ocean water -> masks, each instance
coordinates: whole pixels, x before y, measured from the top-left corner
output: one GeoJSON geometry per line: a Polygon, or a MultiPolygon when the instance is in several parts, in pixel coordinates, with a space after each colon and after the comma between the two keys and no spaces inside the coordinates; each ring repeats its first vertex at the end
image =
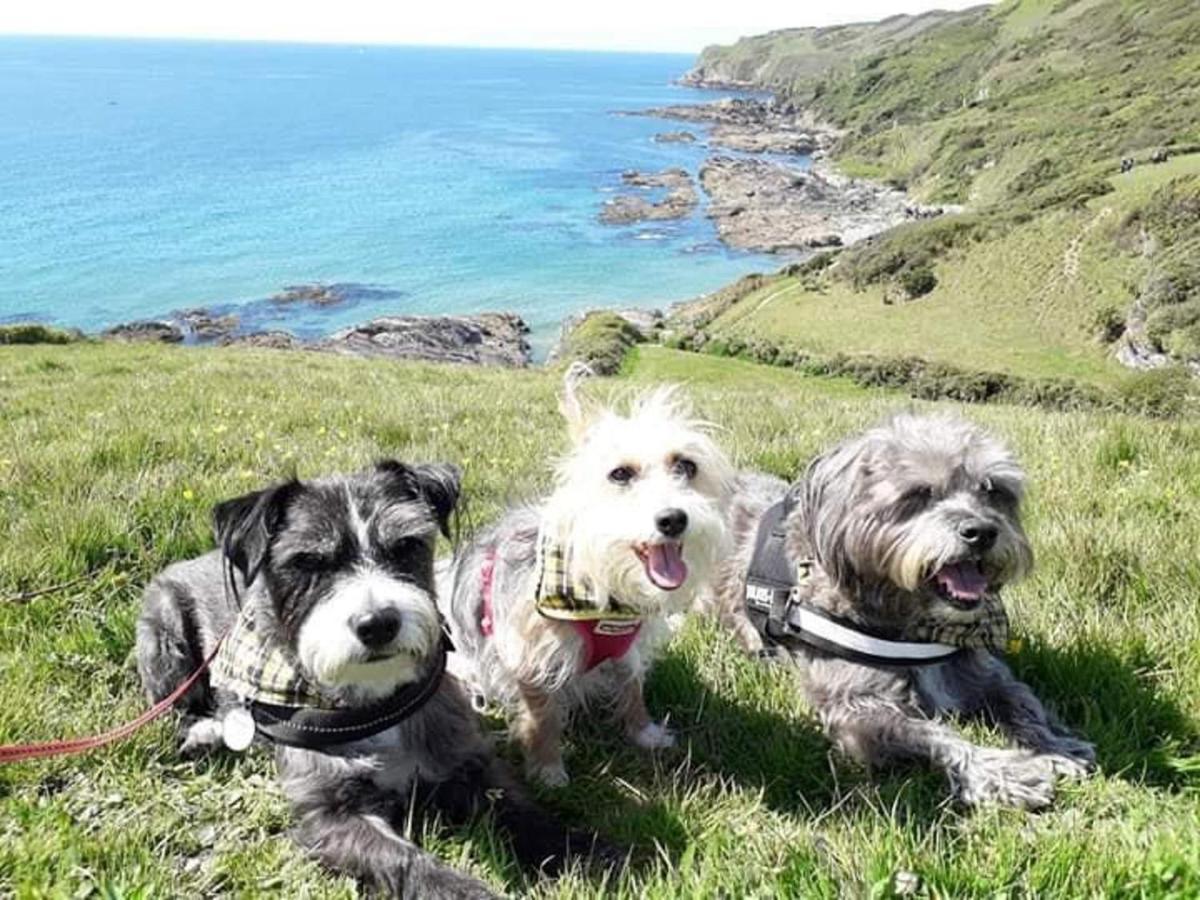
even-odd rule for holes
{"type": "Polygon", "coordinates": [[[751,271],[775,267],[779,260],[725,249],[701,210],[686,221],[615,228],[596,221],[602,202],[619,186],[621,170],[682,166],[695,173],[707,153],[703,146],[654,143],[653,134],[682,124],[611,113],[715,96],[670,84],[692,61],[687,56],[518,51],[27,38],[0,38],[0,321],[39,320],[91,329],[197,306],[241,312],[247,329],[281,327],[312,337],[379,314],[513,310],[526,317],[543,349],[563,317],[582,308],[611,304],[657,305],[694,296],[751,271]],[[325,308],[267,303],[284,285],[314,282],[359,285],[346,304],[325,308]]]}

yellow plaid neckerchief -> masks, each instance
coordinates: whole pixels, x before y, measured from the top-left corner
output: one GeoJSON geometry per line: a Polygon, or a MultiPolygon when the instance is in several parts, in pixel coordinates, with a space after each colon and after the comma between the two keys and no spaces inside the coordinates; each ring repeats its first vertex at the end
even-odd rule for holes
{"type": "MultiPolygon", "coordinates": [[[[895,636],[895,640],[918,643],[936,643],[967,649],[986,649],[1003,654],[1008,646],[1010,626],[1006,611],[999,593],[988,592],[982,599],[974,619],[967,621],[950,622],[933,615],[919,616],[906,623],[895,636]]],[[[801,603],[800,594],[803,587],[811,577],[815,561],[803,560],[797,566],[796,583],[791,592],[792,602],[801,603]]]]}
{"type": "Polygon", "coordinates": [[[544,529],[539,530],[536,563],[538,574],[535,604],[539,612],[546,617],[560,620],[582,622],[601,621],[619,623],[640,623],[641,615],[635,610],[611,596],[599,597],[590,582],[585,579],[573,581],[570,574],[571,560],[568,551],[544,529]]]}
{"type": "Polygon", "coordinates": [[[211,670],[211,682],[214,687],[231,692],[243,701],[298,708],[335,709],[335,705],[316,691],[302,675],[277,642],[270,641],[258,630],[248,609],[243,609],[221,648],[211,670]]]}
{"type": "Polygon", "coordinates": [[[933,616],[919,617],[902,629],[902,639],[913,641],[933,642],[971,649],[986,649],[999,653],[1006,652],[1009,640],[1009,619],[999,594],[988,592],[980,602],[975,618],[969,621],[948,622],[933,616]]]}

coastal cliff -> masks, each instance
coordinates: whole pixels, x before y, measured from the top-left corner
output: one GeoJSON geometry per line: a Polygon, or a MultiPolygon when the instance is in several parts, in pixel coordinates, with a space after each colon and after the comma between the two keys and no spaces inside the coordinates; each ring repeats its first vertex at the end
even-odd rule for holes
{"type": "Polygon", "coordinates": [[[1124,366],[1200,369],[1200,197],[1200,6],[1185,0],[1135,6],[1121,0],[1011,1],[957,12],[894,17],[875,23],[778,31],[706,49],[681,82],[700,87],[734,87],[772,91],[775,105],[838,129],[828,153],[841,174],[883,182],[909,194],[911,213],[899,226],[841,254],[819,273],[809,273],[768,305],[754,294],[736,316],[738,330],[815,345],[818,332],[837,335],[832,347],[841,352],[879,352],[877,337],[955,359],[976,358],[1004,332],[998,363],[1017,369],[1103,374],[1124,366]],[[854,327],[868,316],[880,319],[877,328],[854,327]],[[933,217],[937,211],[966,210],[962,215],[933,217]]]}

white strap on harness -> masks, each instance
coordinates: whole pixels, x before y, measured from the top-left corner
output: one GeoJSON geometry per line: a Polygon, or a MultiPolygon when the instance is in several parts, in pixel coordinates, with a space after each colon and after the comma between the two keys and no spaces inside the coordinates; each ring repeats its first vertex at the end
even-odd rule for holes
{"type": "Polygon", "coordinates": [[[788,620],[790,625],[833,644],[867,655],[884,659],[925,661],[942,658],[957,652],[959,648],[942,643],[895,641],[877,638],[846,627],[803,607],[795,607],[789,613],[788,620]]]}

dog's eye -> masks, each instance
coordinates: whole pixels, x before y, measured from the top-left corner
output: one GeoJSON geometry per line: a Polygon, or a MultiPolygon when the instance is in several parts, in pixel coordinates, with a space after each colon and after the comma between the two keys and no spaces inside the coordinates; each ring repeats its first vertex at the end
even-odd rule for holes
{"type": "Polygon", "coordinates": [[[632,481],[636,476],[636,470],[631,466],[623,465],[615,468],[610,471],[607,476],[610,481],[617,484],[624,485],[632,481]]]}
{"type": "Polygon", "coordinates": [[[335,561],[330,557],[315,553],[299,553],[290,558],[289,565],[299,571],[310,574],[316,574],[330,569],[335,561]]]}
{"type": "Polygon", "coordinates": [[[428,555],[430,549],[428,544],[424,539],[416,537],[405,537],[397,540],[388,545],[386,549],[389,556],[395,559],[409,559],[420,556],[428,555]]]}
{"type": "Polygon", "coordinates": [[[985,478],[979,485],[979,490],[994,502],[1015,503],[1017,498],[1009,488],[1001,484],[997,484],[989,478],[985,478]]]}
{"type": "Polygon", "coordinates": [[[672,473],[689,481],[695,478],[698,468],[695,462],[685,457],[679,457],[673,463],[671,469],[672,473]]]}
{"type": "Polygon", "coordinates": [[[928,504],[932,497],[932,489],[926,485],[921,485],[910,488],[902,494],[900,500],[903,505],[913,508],[921,508],[928,504]]]}

